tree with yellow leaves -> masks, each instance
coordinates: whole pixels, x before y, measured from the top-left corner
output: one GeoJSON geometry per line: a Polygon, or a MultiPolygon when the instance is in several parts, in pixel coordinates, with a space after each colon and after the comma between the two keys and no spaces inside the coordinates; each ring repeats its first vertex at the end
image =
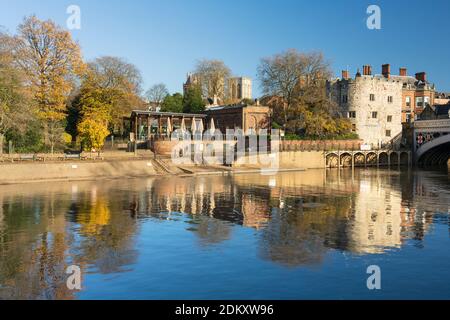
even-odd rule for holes
{"type": "Polygon", "coordinates": [[[15,68],[13,58],[11,51],[13,47],[14,39],[5,33],[0,32],[0,158],[3,153],[3,148],[4,138],[7,132],[11,130],[22,132],[26,130],[32,114],[30,98],[28,92],[23,84],[25,79],[23,73],[15,68]]]}
{"type": "Polygon", "coordinates": [[[78,129],[81,139],[84,150],[92,152],[92,151],[96,151],[100,154],[101,149],[103,148],[106,137],[110,134],[108,129],[106,125],[100,121],[99,121],[94,118],[86,118],[79,124],[78,129]]]}
{"type": "Polygon", "coordinates": [[[108,129],[108,126],[111,119],[111,113],[112,103],[111,94],[108,89],[101,88],[92,81],[89,74],[86,78],[80,91],[77,108],[79,108],[81,116],[81,120],[77,127],[78,134],[80,135],[83,148],[87,151],[97,150],[99,153],[104,144],[105,139],[110,133],[108,129]]]}
{"type": "Polygon", "coordinates": [[[69,32],[61,28],[51,21],[41,21],[35,15],[25,19],[23,23],[19,26],[14,53],[16,62],[26,74],[29,86],[38,109],[38,115],[44,123],[45,141],[53,153],[55,145],[61,140],[64,129],[63,125],[66,115],[68,98],[75,85],[75,80],[85,72],[85,65],[82,59],[80,47],[72,38],[69,32]]]}

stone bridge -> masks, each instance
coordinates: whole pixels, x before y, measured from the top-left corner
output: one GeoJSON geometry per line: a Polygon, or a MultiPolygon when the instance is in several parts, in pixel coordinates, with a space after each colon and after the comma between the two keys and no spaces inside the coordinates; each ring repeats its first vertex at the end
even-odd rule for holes
{"type": "Polygon", "coordinates": [[[332,168],[351,167],[380,167],[384,166],[388,167],[395,166],[411,166],[412,160],[411,152],[404,150],[393,150],[388,149],[384,150],[356,151],[352,150],[328,151],[324,153],[326,160],[326,167],[332,168]]]}
{"type": "Polygon", "coordinates": [[[446,166],[450,158],[450,119],[438,119],[436,120],[420,120],[414,122],[414,134],[413,138],[414,158],[415,163],[420,166],[446,166]]]}

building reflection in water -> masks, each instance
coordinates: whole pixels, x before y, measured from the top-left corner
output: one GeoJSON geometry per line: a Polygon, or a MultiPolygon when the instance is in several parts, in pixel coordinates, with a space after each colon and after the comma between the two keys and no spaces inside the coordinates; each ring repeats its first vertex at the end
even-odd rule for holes
{"type": "Polygon", "coordinates": [[[135,239],[142,233],[141,226],[149,220],[162,223],[169,220],[185,224],[185,230],[196,235],[200,248],[218,245],[233,238],[237,225],[254,229],[259,255],[263,259],[289,267],[316,265],[321,263],[330,249],[360,254],[378,254],[400,248],[407,239],[416,240],[419,247],[434,219],[449,212],[450,195],[448,177],[432,173],[365,170],[346,171],[328,170],[312,170],[304,172],[291,172],[268,176],[258,174],[227,176],[179,177],[117,181],[36,184],[2,186],[0,193],[0,298],[53,299],[71,299],[76,297],[66,287],[64,270],[70,265],[75,264],[90,272],[105,274],[130,271],[139,256],[135,239]]]}

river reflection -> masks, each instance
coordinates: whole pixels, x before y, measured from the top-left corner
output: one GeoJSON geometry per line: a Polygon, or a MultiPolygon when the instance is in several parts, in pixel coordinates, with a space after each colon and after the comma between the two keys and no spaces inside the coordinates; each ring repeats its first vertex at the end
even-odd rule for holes
{"type": "MultiPolygon", "coordinates": [[[[168,297],[162,287],[170,287],[172,293],[185,292],[174,297],[185,299],[210,296],[191,294],[189,290],[218,290],[227,287],[231,294],[211,297],[268,298],[327,297],[311,290],[311,296],[303,296],[288,290],[287,294],[265,295],[253,294],[261,282],[297,275],[300,279],[305,274],[291,274],[305,268],[327,268],[332,266],[327,259],[332,252],[352,257],[358,265],[358,257],[383,256],[410,246],[419,250],[431,250],[425,246],[427,235],[435,233],[445,241],[440,246],[449,245],[449,217],[450,189],[448,175],[436,172],[407,172],[374,170],[338,171],[311,170],[304,172],[280,173],[274,176],[254,174],[249,175],[181,177],[84,182],[47,183],[0,186],[0,298],[50,299],[103,298],[129,298],[128,292],[142,292],[136,298],[151,298],[168,297]],[[90,285],[79,292],[67,290],[65,269],[70,265],[79,265],[83,271],[83,277],[90,285]],[[234,284],[227,269],[236,267],[224,255],[236,261],[252,261],[253,266],[246,266],[253,274],[247,285],[245,276],[234,284]],[[215,275],[215,285],[202,285],[197,281],[189,282],[186,278],[201,271],[206,277],[215,275]],[[152,277],[152,284],[137,280],[145,276],[152,277]],[[192,262],[203,258],[202,266],[192,262]],[[249,293],[241,293],[248,286],[249,293]]],[[[444,267],[450,264],[450,252],[433,247],[433,255],[444,267]]],[[[444,283],[436,292],[449,291],[450,285],[444,283]]],[[[345,297],[332,293],[331,298],[345,297]]],[[[426,251],[416,251],[417,256],[426,251]]],[[[336,272],[342,272],[343,265],[336,272]]]]}

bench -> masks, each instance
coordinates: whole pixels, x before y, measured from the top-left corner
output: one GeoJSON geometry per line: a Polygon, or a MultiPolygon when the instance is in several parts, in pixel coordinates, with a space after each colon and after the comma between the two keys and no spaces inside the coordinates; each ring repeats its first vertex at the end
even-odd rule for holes
{"type": "Polygon", "coordinates": [[[66,155],[65,153],[61,159],[61,160],[65,161],[63,160],[81,160],[83,159],[81,153],[66,153],[66,155]]]}
{"type": "Polygon", "coordinates": [[[36,155],[34,154],[20,154],[18,160],[21,161],[35,161],[36,159],[36,155]]]}

